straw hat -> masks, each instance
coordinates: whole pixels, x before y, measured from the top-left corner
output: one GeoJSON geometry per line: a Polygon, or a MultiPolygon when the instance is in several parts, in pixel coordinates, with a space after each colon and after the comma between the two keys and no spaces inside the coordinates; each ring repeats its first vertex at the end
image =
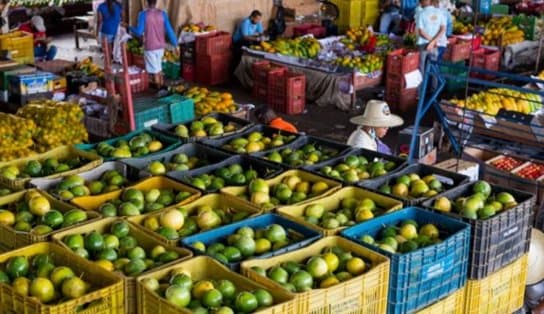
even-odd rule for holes
{"type": "Polygon", "coordinates": [[[527,285],[531,285],[539,282],[544,280],[544,233],[537,229],[533,228],[531,236],[530,247],[528,257],[528,266],[527,285]]]}
{"type": "Polygon", "coordinates": [[[38,32],[45,32],[46,30],[44,22],[44,20],[41,16],[37,15],[36,15],[31,18],[31,23],[38,32]]]}
{"type": "Polygon", "coordinates": [[[388,127],[390,128],[400,126],[404,123],[403,119],[399,116],[391,114],[389,106],[386,102],[378,100],[369,100],[366,105],[366,107],[363,115],[357,116],[350,119],[350,122],[354,124],[371,127],[388,127]]]}

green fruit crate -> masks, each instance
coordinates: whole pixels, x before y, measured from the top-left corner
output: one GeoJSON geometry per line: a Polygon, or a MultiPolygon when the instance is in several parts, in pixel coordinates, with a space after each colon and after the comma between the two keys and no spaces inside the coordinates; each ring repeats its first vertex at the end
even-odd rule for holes
{"type": "Polygon", "coordinates": [[[533,16],[529,16],[522,14],[513,17],[512,22],[515,25],[525,33],[525,39],[530,40],[539,40],[541,35],[543,31],[542,26],[543,22],[541,17],[533,16]]]}
{"type": "MultiPolygon", "coordinates": [[[[101,234],[109,233],[111,225],[115,222],[125,220],[118,218],[106,218],[99,221],[58,233],[52,237],[53,241],[67,250],[72,251],[63,241],[66,236],[80,234],[86,234],[92,231],[96,231],[101,234]]],[[[136,313],[138,309],[137,292],[137,279],[140,275],[134,277],[130,277],[119,271],[115,271],[116,276],[122,277],[124,289],[126,313],[136,313]]],[[[147,253],[151,252],[152,248],[157,245],[164,245],[153,237],[150,236],[139,227],[129,222],[129,235],[135,238],[138,243],[147,253]]],[[[161,269],[165,267],[190,258],[192,257],[192,252],[188,250],[175,246],[171,247],[166,247],[166,249],[179,253],[179,258],[174,261],[165,264],[156,268],[144,271],[142,274],[147,274],[152,271],[161,269]]]]}
{"type": "Polygon", "coordinates": [[[162,62],[162,66],[163,72],[166,78],[170,80],[175,80],[179,79],[181,74],[181,70],[180,63],[168,62],[162,62]]]}
{"type": "MultiPolygon", "coordinates": [[[[247,217],[252,217],[260,215],[263,212],[257,207],[232,196],[221,194],[208,194],[188,204],[179,207],[177,208],[185,210],[186,215],[186,219],[197,216],[197,211],[198,207],[206,205],[211,207],[213,209],[220,209],[227,210],[229,214],[234,215],[238,213],[247,213],[247,217]]],[[[173,240],[169,240],[158,233],[150,229],[143,224],[145,220],[151,217],[155,217],[158,219],[161,213],[152,213],[142,216],[130,217],[128,220],[139,226],[148,233],[159,241],[171,246],[176,246],[182,237],[181,236],[177,239],[173,240]]],[[[214,229],[208,229],[204,231],[213,230],[214,229]]]]}
{"type": "Polygon", "coordinates": [[[286,291],[283,287],[270,279],[260,275],[251,268],[257,266],[266,270],[287,261],[302,263],[309,257],[322,254],[323,249],[337,246],[371,262],[370,270],[361,275],[327,288],[313,289],[306,292],[294,294],[297,307],[296,313],[326,314],[345,313],[355,314],[378,313],[385,313],[387,308],[387,300],[389,276],[389,258],[341,237],[334,236],[324,238],[304,248],[271,258],[247,261],[242,263],[241,270],[243,275],[273,291],[286,291]]]}
{"type": "MultiPolygon", "coordinates": [[[[37,234],[31,231],[30,232],[18,231],[11,226],[0,224],[0,245],[5,247],[10,250],[35,243],[40,242],[47,242],[50,238],[53,235],[64,230],[68,230],[73,228],[76,226],[93,222],[98,220],[102,217],[100,214],[93,212],[87,212],[87,219],[83,222],[74,225],[49,232],[45,234],[37,234]]],[[[59,201],[43,191],[33,189],[16,192],[0,198],[0,207],[19,201],[25,198],[25,194],[32,191],[36,192],[45,197],[50,202],[51,208],[64,213],[77,208],[72,205],[59,201]]]]}
{"type": "MultiPolygon", "coordinates": [[[[164,314],[193,313],[188,308],[180,309],[167,300],[145,286],[142,281],[152,278],[158,280],[163,279],[174,271],[182,270],[190,273],[192,279],[199,281],[204,280],[211,280],[215,281],[224,280],[229,280],[235,285],[238,291],[252,291],[266,287],[230,270],[218,262],[209,257],[199,256],[184,262],[178,263],[139,277],[137,286],[140,314],[164,314]]],[[[274,305],[260,309],[253,313],[264,314],[299,314],[293,294],[278,289],[269,291],[274,300],[274,305]]]]}
{"type": "Polygon", "coordinates": [[[465,314],[464,310],[465,304],[465,286],[452,294],[433,304],[427,307],[422,310],[416,312],[415,314],[465,314]]]}
{"type": "Polygon", "coordinates": [[[134,112],[133,113],[134,117],[135,129],[138,130],[145,128],[149,128],[158,123],[165,123],[169,121],[168,112],[166,112],[166,108],[163,106],[157,106],[152,98],[140,98],[134,100],[133,107],[134,112]]]}
{"type": "MultiPolygon", "coordinates": [[[[220,189],[210,188],[203,190],[191,184],[191,178],[206,174],[212,174],[219,169],[224,168],[237,164],[241,166],[245,170],[253,170],[257,172],[259,178],[266,179],[272,178],[281,174],[285,170],[280,165],[243,155],[235,155],[223,161],[197,169],[186,171],[174,171],[167,173],[167,177],[174,179],[172,180],[180,181],[199,189],[204,193],[216,193],[220,192],[220,189]]],[[[234,184],[226,184],[226,186],[234,186],[234,184]]]]}
{"type": "MultiPolygon", "coordinates": [[[[127,166],[121,162],[115,161],[106,162],[99,166],[91,170],[79,173],[78,176],[82,177],[86,182],[92,181],[99,180],[103,173],[107,171],[114,170],[119,172],[123,176],[127,179],[127,166]]],[[[38,189],[44,191],[46,191],[55,197],[59,198],[52,190],[56,188],[59,183],[63,181],[67,177],[59,177],[61,178],[49,179],[32,179],[30,182],[30,187],[38,189]]]]}
{"type": "Polygon", "coordinates": [[[158,123],[151,128],[172,137],[176,137],[185,142],[196,142],[207,139],[211,139],[220,138],[228,136],[242,132],[247,128],[253,126],[253,125],[250,121],[232,116],[227,114],[221,113],[212,113],[203,117],[186,122],[175,124],[166,124],[158,123]],[[230,123],[235,124],[238,128],[234,131],[230,132],[226,132],[223,134],[214,136],[198,137],[190,136],[192,137],[185,138],[178,136],[175,131],[178,125],[183,124],[190,130],[190,126],[192,122],[196,121],[200,121],[206,117],[210,117],[215,119],[220,122],[225,126],[230,123]]]}
{"type": "Polygon", "coordinates": [[[507,313],[519,313],[518,310],[523,307],[526,281],[528,273],[528,253],[512,263],[481,280],[468,280],[466,285],[465,304],[463,314],[484,314],[507,313]]]}
{"type": "MultiPolygon", "coordinates": [[[[69,146],[61,146],[44,153],[7,162],[0,163],[0,168],[8,166],[24,167],[31,160],[42,161],[49,158],[55,158],[59,160],[75,157],[79,157],[84,159],[88,162],[78,168],[67,171],[46,176],[41,178],[51,179],[80,173],[92,169],[102,164],[103,161],[101,157],[95,154],[69,146]]],[[[13,190],[21,190],[25,188],[31,180],[31,178],[17,178],[13,179],[4,177],[5,176],[0,175],[0,184],[1,184],[13,190]]]]}
{"type": "MultiPolygon", "coordinates": [[[[326,174],[322,173],[322,169],[326,167],[330,167],[335,168],[339,163],[344,163],[346,159],[350,156],[361,156],[366,158],[369,162],[377,160],[380,160],[384,162],[395,162],[396,167],[387,173],[386,175],[392,175],[396,172],[404,168],[407,164],[406,159],[390,155],[383,154],[378,152],[365,149],[359,148],[337,157],[331,159],[323,163],[316,165],[307,166],[303,166],[302,169],[319,175],[329,177],[326,174]]],[[[369,178],[364,180],[360,180],[359,183],[363,182],[369,183],[376,179],[380,178],[379,176],[375,178],[369,178]]],[[[344,185],[350,184],[343,181],[344,185]]],[[[338,180],[337,179],[330,177],[334,180],[338,180]]]]}
{"type": "MultiPolygon", "coordinates": [[[[163,147],[160,151],[145,155],[140,158],[153,156],[153,155],[169,151],[181,145],[181,142],[177,139],[149,129],[140,129],[115,138],[113,138],[100,142],[101,143],[106,143],[112,145],[122,140],[127,142],[134,137],[139,135],[143,133],[148,133],[152,137],[157,140],[162,141],[163,147]]],[[[85,151],[91,151],[96,150],[99,143],[92,143],[94,144],[81,144],[75,145],[76,148],[85,151]]],[[[103,157],[104,161],[111,161],[120,159],[124,158],[107,157],[103,157]]]]}
{"type": "Polygon", "coordinates": [[[341,208],[342,200],[346,198],[354,198],[358,200],[366,198],[372,199],[378,207],[382,208],[384,212],[376,213],[377,216],[383,214],[395,211],[401,209],[403,206],[402,202],[392,198],[383,196],[383,195],[356,187],[345,187],[330,195],[302,205],[280,207],[277,212],[281,215],[306,226],[310,228],[315,229],[325,236],[331,236],[338,235],[345,227],[340,227],[333,229],[327,229],[318,225],[308,222],[304,217],[305,207],[316,204],[320,204],[324,207],[326,212],[335,212],[341,208]]]}
{"type": "Polygon", "coordinates": [[[201,161],[207,163],[191,170],[193,170],[218,163],[233,156],[231,154],[197,143],[186,143],[170,151],[144,158],[133,158],[122,160],[128,167],[129,177],[136,178],[147,178],[153,175],[147,170],[147,166],[154,161],[159,161],[164,164],[168,163],[173,156],[177,154],[184,154],[188,157],[197,157],[201,161]]]}
{"type": "MultiPolygon", "coordinates": [[[[490,185],[493,194],[503,192],[510,193],[519,204],[514,207],[506,210],[500,211],[494,216],[484,219],[473,219],[465,218],[454,212],[435,211],[442,214],[459,219],[471,225],[471,244],[468,275],[468,279],[481,279],[486,277],[527,253],[530,245],[532,225],[532,214],[536,203],[535,196],[531,194],[494,185],[490,185]]],[[[441,197],[447,198],[452,202],[458,198],[470,196],[476,183],[469,183],[446,192],[423,203],[422,206],[434,210],[434,202],[441,197]]]]}
{"type": "Polygon", "coordinates": [[[184,123],[191,120],[195,119],[194,104],[193,100],[179,94],[172,94],[172,95],[158,99],[157,102],[163,106],[167,118],[165,123],[184,123]]]}
{"type": "Polygon", "coordinates": [[[172,189],[176,191],[186,191],[192,194],[191,196],[181,202],[175,204],[164,208],[161,210],[166,210],[171,208],[175,208],[191,202],[199,198],[201,194],[198,190],[177,182],[176,182],[165,177],[151,177],[127,188],[96,196],[87,196],[75,198],[71,200],[71,203],[83,209],[90,211],[98,211],[101,205],[108,201],[120,198],[124,190],[131,188],[147,191],[153,189],[172,189]]]}
{"type": "Polygon", "coordinates": [[[451,64],[457,67],[445,66],[441,66],[440,69],[441,72],[447,75],[454,76],[446,79],[446,90],[451,93],[454,93],[461,90],[465,90],[467,84],[468,76],[468,70],[464,67],[465,63],[465,60],[460,61],[451,63],[451,64]]]}
{"type": "Polygon", "coordinates": [[[50,254],[54,262],[58,266],[68,266],[86,282],[90,283],[92,287],[91,291],[81,297],[63,302],[59,304],[45,305],[31,297],[21,295],[15,292],[11,286],[7,284],[0,284],[0,307],[3,313],[24,313],[47,314],[74,313],[83,314],[121,314],[126,313],[124,302],[125,295],[124,295],[122,279],[117,275],[102,268],[53,243],[38,243],[6,253],[0,255],[0,263],[5,263],[10,257],[21,256],[31,257],[40,254],[50,254]]]}
{"type": "MultiPolygon", "coordinates": [[[[290,176],[297,176],[303,181],[312,183],[320,181],[326,183],[328,186],[330,188],[320,195],[308,198],[301,202],[289,205],[300,205],[308,203],[329,195],[340,189],[342,185],[338,182],[331,179],[324,178],[314,174],[305,171],[299,170],[289,170],[271,179],[265,180],[269,187],[281,183],[284,178],[290,176]]],[[[248,186],[243,186],[241,187],[227,187],[220,190],[222,194],[227,194],[238,197],[247,193],[248,191],[248,186]]],[[[286,205],[279,205],[273,208],[277,209],[286,205]]],[[[249,200],[244,200],[252,204],[249,200]]]]}
{"type": "Polygon", "coordinates": [[[422,164],[413,164],[395,173],[383,176],[384,177],[377,178],[371,182],[363,181],[357,185],[363,188],[367,188],[376,191],[381,194],[401,200],[405,206],[415,206],[422,203],[431,197],[421,197],[417,198],[401,197],[390,195],[380,192],[380,187],[391,182],[395,182],[398,177],[412,173],[418,174],[421,178],[428,175],[434,175],[442,183],[445,190],[443,191],[448,191],[469,181],[469,178],[465,175],[422,164]]]}
{"type": "MultiPolygon", "coordinates": [[[[330,151],[332,152],[336,151],[336,154],[332,155],[329,159],[318,161],[313,166],[318,166],[323,164],[332,159],[346,154],[352,151],[354,149],[351,146],[341,143],[327,139],[310,136],[301,136],[301,138],[292,143],[286,145],[281,149],[289,149],[293,151],[302,150],[308,145],[312,145],[318,150],[322,152],[325,151],[330,151]]],[[[275,150],[277,151],[261,152],[256,153],[252,156],[271,162],[275,162],[268,159],[267,157],[270,153],[277,152],[281,152],[281,150],[275,150]]],[[[303,160],[299,159],[301,164],[297,165],[293,165],[289,164],[284,161],[281,165],[286,168],[303,168],[305,164],[303,160]]]]}

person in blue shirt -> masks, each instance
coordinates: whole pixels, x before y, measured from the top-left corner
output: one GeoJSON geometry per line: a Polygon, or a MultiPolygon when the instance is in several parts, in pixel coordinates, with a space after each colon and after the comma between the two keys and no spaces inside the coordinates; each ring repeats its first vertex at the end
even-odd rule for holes
{"type": "Polygon", "coordinates": [[[263,33],[263,27],[261,21],[262,17],[262,13],[258,10],[254,10],[249,17],[246,17],[238,26],[236,30],[233,35],[233,42],[238,45],[243,46],[249,45],[253,42],[257,42],[259,38],[263,33]]]}
{"type": "Polygon", "coordinates": [[[112,44],[117,33],[120,24],[122,20],[123,10],[122,5],[118,1],[114,0],[107,0],[99,5],[97,9],[97,24],[96,35],[99,41],[100,46],[105,38],[109,44],[112,44]]]}
{"type": "Polygon", "coordinates": [[[432,5],[430,0],[421,0],[420,2],[422,9],[417,15],[416,26],[416,32],[417,38],[416,45],[418,46],[420,53],[420,69],[421,73],[425,73],[425,67],[428,56],[436,59],[438,56],[438,47],[443,46],[443,42],[445,38],[446,26],[446,19],[443,13],[438,9],[432,5]]]}

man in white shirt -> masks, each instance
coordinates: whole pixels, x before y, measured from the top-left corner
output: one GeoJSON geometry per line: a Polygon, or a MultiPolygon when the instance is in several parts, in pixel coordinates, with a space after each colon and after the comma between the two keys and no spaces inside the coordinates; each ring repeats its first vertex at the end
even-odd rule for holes
{"type": "Polygon", "coordinates": [[[420,71],[425,74],[425,67],[428,57],[437,58],[438,54],[438,49],[440,41],[446,33],[446,22],[444,14],[438,9],[431,5],[431,0],[420,0],[420,4],[422,8],[421,12],[417,15],[416,26],[416,31],[417,39],[416,44],[420,51],[420,71]]]}

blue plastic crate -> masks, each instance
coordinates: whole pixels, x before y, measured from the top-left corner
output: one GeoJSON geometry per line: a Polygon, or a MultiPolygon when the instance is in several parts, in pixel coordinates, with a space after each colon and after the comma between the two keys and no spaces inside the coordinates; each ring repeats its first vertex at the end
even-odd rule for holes
{"type": "MultiPolygon", "coordinates": [[[[169,151],[174,149],[182,144],[178,139],[165,135],[159,132],[154,131],[150,129],[140,129],[115,138],[112,138],[98,143],[88,144],[78,144],[74,146],[81,150],[88,151],[96,149],[97,145],[100,143],[107,143],[111,145],[115,145],[118,141],[123,140],[128,141],[132,138],[142,133],[146,132],[155,139],[161,141],[163,145],[163,149],[157,152],[153,153],[141,157],[139,158],[144,158],[169,151]]],[[[107,157],[103,157],[104,161],[109,161],[116,160],[119,158],[107,157]]]]}
{"type": "Polygon", "coordinates": [[[12,94],[24,96],[29,95],[49,92],[53,92],[53,85],[52,83],[56,76],[51,73],[38,71],[38,72],[27,74],[20,74],[9,77],[10,84],[9,87],[9,92],[12,94]]]}
{"type": "MultiPolygon", "coordinates": [[[[198,255],[202,255],[206,253],[194,249],[192,246],[193,243],[199,241],[203,243],[208,247],[211,244],[221,241],[225,241],[228,236],[235,233],[240,227],[263,228],[273,224],[278,224],[284,227],[291,238],[295,238],[295,242],[284,247],[278,250],[263,254],[251,258],[266,258],[279,255],[302,248],[317,240],[321,237],[320,233],[314,230],[275,214],[265,214],[263,215],[246,219],[238,222],[185,238],[180,241],[182,245],[190,249],[198,255]]],[[[238,271],[240,266],[241,262],[226,264],[231,270],[238,271]]]]}
{"type": "Polygon", "coordinates": [[[419,2],[418,0],[402,0],[401,3],[401,13],[405,16],[413,16],[415,12],[415,8],[418,6],[419,2]]]}
{"type": "Polygon", "coordinates": [[[470,225],[461,221],[415,207],[411,207],[367,221],[340,232],[343,236],[389,257],[391,261],[388,303],[388,313],[411,313],[427,306],[463,287],[466,283],[470,241],[470,225]],[[408,219],[415,220],[419,225],[431,223],[437,226],[441,233],[442,242],[434,245],[422,248],[406,254],[393,254],[380,249],[373,245],[360,241],[361,236],[369,235],[375,238],[384,227],[397,224],[408,219]]]}

